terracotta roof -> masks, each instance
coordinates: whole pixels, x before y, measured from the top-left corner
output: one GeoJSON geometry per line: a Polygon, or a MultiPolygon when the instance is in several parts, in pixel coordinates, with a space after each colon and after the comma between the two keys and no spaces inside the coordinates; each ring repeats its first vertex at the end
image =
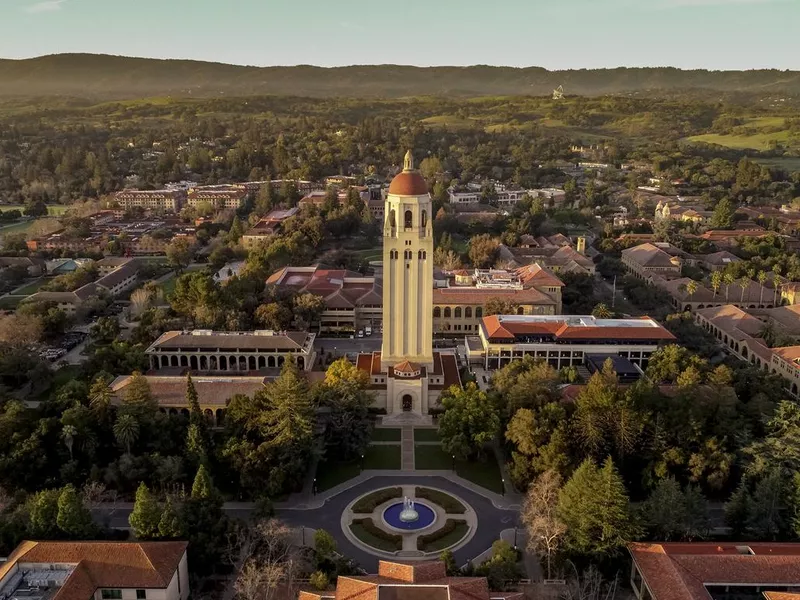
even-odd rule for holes
{"type": "Polygon", "coordinates": [[[796,361],[800,360],[800,346],[790,346],[786,347],[773,348],[772,352],[794,366],[795,368],[800,369],[800,364],[796,361]]]}
{"type": "Polygon", "coordinates": [[[23,541],[0,567],[0,579],[13,568],[17,562],[32,563],[42,563],[75,564],[75,568],[54,596],[54,600],[90,600],[98,588],[166,588],[176,572],[187,547],[187,542],[41,542],[23,541]]]}
{"type": "Polygon", "coordinates": [[[697,310],[696,313],[715,325],[719,329],[737,341],[758,336],[764,325],[760,320],[734,305],[724,305],[719,307],[708,308],[697,310]]]}
{"type": "Polygon", "coordinates": [[[622,255],[629,258],[638,264],[645,267],[673,267],[677,266],[672,262],[672,256],[662,249],[651,243],[646,243],[622,251],[622,255]]]}
{"type": "Polygon", "coordinates": [[[216,332],[195,334],[179,331],[170,331],[163,334],[148,348],[147,353],[153,352],[157,348],[168,350],[176,350],[181,348],[204,349],[238,350],[243,352],[259,350],[284,350],[301,349],[310,336],[305,332],[279,332],[261,334],[253,331],[245,332],[216,332]]]}
{"type": "Polygon", "coordinates": [[[564,287],[564,283],[550,271],[535,263],[530,265],[522,267],[516,270],[516,274],[519,276],[524,288],[544,286],[553,287],[564,287]]]}
{"type": "Polygon", "coordinates": [[[403,171],[394,177],[389,187],[388,193],[393,195],[408,196],[423,196],[429,194],[428,186],[425,180],[419,172],[415,171],[403,171]]]}
{"type": "MultiPolygon", "coordinates": [[[[225,407],[233,396],[241,394],[251,397],[265,386],[268,378],[263,376],[199,376],[193,377],[193,384],[197,392],[199,403],[204,406],[213,405],[225,407]]],[[[186,398],[187,377],[180,375],[145,375],[146,379],[153,397],[160,407],[189,407],[186,398]]],[[[110,388],[117,398],[121,399],[132,379],[132,375],[118,376],[111,384],[110,388]]]]}
{"type": "Polygon", "coordinates": [[[519,337],[535,335],[550,336],[555,340],[601,340],[605,339],[618,340],[638,340],[671,341],[676,338],[661,325],[647,317],[636,319],[598,319],[590,315],[580,316],[547,317],[530,315],[495,315],[482,318],[482,328],[489,341],[512,341],[519,337]]]}
{"type": "Polygon", "coordinates": [[[762,587],[796,585],[800,579],[800,544],[782,543],[711,543],[634,543],[629,545],[629,550],[643,578],[655,600],[708,600],[712,598],[706,587],[710,585],[746,585],[763,584],[762,587]]]}
{"type": "Polygon", "coordinates": [[[421,370],[421,366],[406,360],[396,365],[394,365],[393,370],[398,373],[409,374],[415,373],[421,370]]]}
{"type": "Polygon", "coordinates": [[[456,287],[452,288],[434,288],[433,293],[433,304],[470,304],[483,306],[488,300],[494,298],[511,301],[518,304],[532,304],[537,305],[541,304],[552,305],[556,303],[551,297],[533,288],[517,290],[511,289],[483,289],[475,287],[456,287]]]}

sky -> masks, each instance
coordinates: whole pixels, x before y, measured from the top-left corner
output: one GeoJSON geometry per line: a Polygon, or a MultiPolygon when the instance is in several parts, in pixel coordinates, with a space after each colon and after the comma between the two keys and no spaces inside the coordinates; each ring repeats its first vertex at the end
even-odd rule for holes
{"type": "Polygon", "coordinates": [[[185,58],[256,66],[310,64],[325,66],[363,64],[540,66],[550,69],[589,68],[628,66],[672,66],[682,68],[735,69],[771,68],[800,70],[800,0],[397,0],[81,0],[0,0],[0,58],[23,58],[65,52],[83,52],[163,58],[185,58]]]}

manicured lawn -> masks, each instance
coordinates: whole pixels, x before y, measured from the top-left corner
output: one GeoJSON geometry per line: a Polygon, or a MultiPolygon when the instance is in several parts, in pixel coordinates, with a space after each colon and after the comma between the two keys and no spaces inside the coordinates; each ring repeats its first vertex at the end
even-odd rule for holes
{"type": "Polygon", "coordinates": [[[176,286],[177,281],[177,277],[173,275],[173,276],[161,283],[159,287],[163,290],[164,296],[167,300],[174,290],[176,286]]]}
{"type": "Polygon", "coordinates": [[[31,295],[35,293],[50,280],[44,278],[40,278],[40,279],[19,288],[13,291],[14,295],[21,295],[26,296],[31,295]]]}
{"type": "Polygon", "coordinates": [[[19,296],[7,296],[0,298],[0,310],[12,310],[16,309],[19,304],[25,297],[19,296]]]}
{"type": "MultiPolygon", "coordinates": [[[[491,455],[485,462],[472,461],[468,462],[456,460],[456,472],[459,476],[496,493],[502,493],[502,481],[499,466],[491,455]]],[[[453,463],[452,457],[443,451],[440,447],[431,445],[415,445],[415,469],[420,470],[451,470],[453,463]]]]}
{"type": "Polygon", "coordinates": [[[439,442],[440,440],[437,429],[415,428],[414,431],[414,442],[439,442]]]}
{"type": "Polygon", "coordinates": [[[371,439],[372,441],[391,442],[400,442],[401,438],[401,430],[394,428],[374,428],[372,434],[371,439]]]}
{"type": "MultiPolygon", "coordinates": [[[[361,473],[361,458],[348,462],[339,462],[330,459],[319,463],[316,475],[318,491],[324,491],[355,477],[361,473]]],[[[386,446],[369,446],[364,455],[364,470],[387,469],[401,469],[401,453],[399,445],[388,445],[386,446]]]]}
{"type": "Polygon", "coordinates": [[[432,552],[442,550],[457,543],[459,541],[468,533],[469,528],[466,522],[458,521],[454,529],[440,538],[428,544],[424,544],[422,548],[419,549],[426,552],[432,552]]]}
{"type": "Polygon", "coordinates": [[[370,446],[365,453],[364,460],[364,470],[385,469],[400,469],[401,465],[401,449],[399,445],[387,445],[385,446],[370,446]]]}
{"type": "MultiPolygon", "coordinates": [[[[48,209],[48,215],[53,216],[58,216],[62,215],[67,211],[69,207],[65,205],[47,205],[48,209]]],[[[0,205],[0,211],[5,212],[12,210],[18,210],[23,213],[25,206],[23,205],[0,205]]]]}
{"type": "Polygon", "coordinates": [[[416,487],[415,492],[416,497],[429,500],[441,507],[448,513],[455,514],[463,514],[467,511],[462,503],[451,495],[441,491],[423,487],[416,487]]]}
{"type": "Polygon", "coordinates": [[[363,497],[352,506],[352,511],[357,514],[367,514],[371,513],[380,505],[394,498],[399,498],[402,494],[402,488],[398,487],[394,487],[375,491],[363,497]]]}

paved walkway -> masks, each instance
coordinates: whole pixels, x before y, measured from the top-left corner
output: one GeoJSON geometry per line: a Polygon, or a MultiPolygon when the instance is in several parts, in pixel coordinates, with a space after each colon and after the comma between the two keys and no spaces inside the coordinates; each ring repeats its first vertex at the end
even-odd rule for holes
{"type": "Polygon", "coordinates": [[[407,425],[401,428],[401,470],[406,473],[415,471],[414,430],[413,426],[407,425]]]}

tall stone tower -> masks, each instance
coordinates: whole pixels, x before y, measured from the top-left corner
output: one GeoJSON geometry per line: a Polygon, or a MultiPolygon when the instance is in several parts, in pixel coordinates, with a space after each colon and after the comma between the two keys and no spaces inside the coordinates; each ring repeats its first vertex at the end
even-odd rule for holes
{"type": "Polygon", "coordinates": [[[433,246],[431,200],[425,180],[414,167],[414,159],[409,150],[405,157],[403,171],[392,180],[385,203],[385,221],[383,231],[383,333],[381,362],[383,369],[408,361],[427,367],[433,366],[432,338],[433,246]]]}

